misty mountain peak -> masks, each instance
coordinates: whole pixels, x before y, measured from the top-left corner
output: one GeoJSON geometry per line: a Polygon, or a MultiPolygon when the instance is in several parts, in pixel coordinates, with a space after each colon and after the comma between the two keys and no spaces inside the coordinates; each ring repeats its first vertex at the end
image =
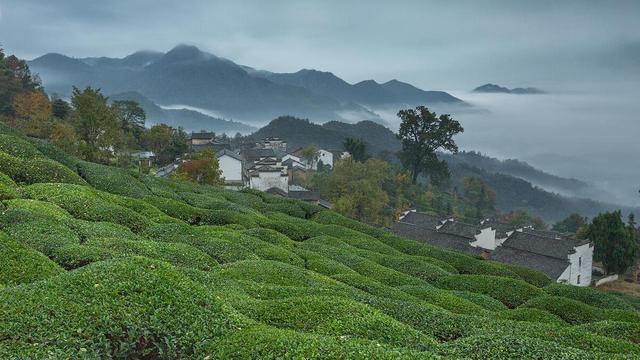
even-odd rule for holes
{"type": "Polygon", "coordinates": [[[215,57],[214,55],[203,52],[198,47],[191,45],[184,44],[180,44],[175,47],[167,52],[161,59],[162,62],[169,63],[177,62],[194,61],[200,61],[210,59],[215,57]]]}

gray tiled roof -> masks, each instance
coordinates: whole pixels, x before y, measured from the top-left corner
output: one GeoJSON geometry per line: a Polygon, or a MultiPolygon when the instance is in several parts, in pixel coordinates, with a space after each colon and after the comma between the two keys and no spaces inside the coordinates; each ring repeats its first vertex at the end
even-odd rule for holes
{"type": "Polygon", "coordinates": [[[431,215],[424,213],[411,211],[404,216],[401,220],[401,222],[420,226],[429,228],[435,230],[437,226],[441,224],[441,218],[431,215]]]}
{"type": "Polygon", "coordinates": [[[542,272],[554,280],[558,278],[570,264],[567,259],[556,258],[504,246],[501,246],[492,252],[490,259],[505,263],[532,268],[542,272]]]}
{"type": "Polygon", "coordinates": [[[574,247],[588,243],[590,241],[584,240],[558,239],[549,237],[541,236],[526,232],[515,231],[502,245],[502,247],[507,247],[532,253],[560,259],[567,259],[567,254],[574,252],[574,247]]]}
{"type": "Polygon", "coordinates": [[[242,161],[242,157],[237,153],[228,149],[223,149],[217,153],[216,156],[219,158],[225,155],[226,155],[237,160],[242,161]]]}
{"type": "Polygon", "coordinates": [[[402,222],[397,222],[392,225],[391,230],[394,234],[411,239],[432,245],[472,255],[476,255],[481,254],[482,250],[469,245],[470,239],[465,237],[460,236],[453,234],[445,233],[425,228],[425,227],[402,222]]]}
{"type": "Polygon", "coordinates": [[[496,230],[496,238],[502,239],[507,237],[507,233],[515,231],[515,226],[498,222],[499,221],[492,220],[488,220],[483,222],[480,226],[481,229],[484,229],[488,227],[491,227],[496,230]]]}
{"type": "Polygon", "coordinates": [[[470,239],[474,239],[476,234],[478,234],[479,230],[477,226],[456,221],[448,221],[438,230],[441,232],[452,234],[470,239]]]}

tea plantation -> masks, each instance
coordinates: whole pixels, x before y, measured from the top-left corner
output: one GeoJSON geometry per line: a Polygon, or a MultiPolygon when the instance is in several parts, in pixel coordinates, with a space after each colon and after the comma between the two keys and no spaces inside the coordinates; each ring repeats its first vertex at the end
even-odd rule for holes
{"type": "Polygon", "coordinates": [[[414,242],[308,204],[252,191],[231,192],[219,188],[161,179],[74,159],[48,144],[3,130],[0,136],[0,194],[2,205],[0,220],[0,359],[215,359],[220,358],[317,359],[430,359],[434,358],[489,359],[619,359],[640,358],[640,316],[637,299],[591,289],[555,284],[539,272],[483,260],[414,242]]]}

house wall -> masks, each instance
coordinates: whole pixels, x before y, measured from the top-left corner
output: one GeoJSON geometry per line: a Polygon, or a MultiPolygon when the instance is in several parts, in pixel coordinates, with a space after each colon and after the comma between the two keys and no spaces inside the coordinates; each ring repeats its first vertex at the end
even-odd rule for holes
{"type": "Polygon", "coordinates": [[[218,158],[219,166],[222,171],[222,177],[224,177],[226,181],[242,181],[242,162],[227,155],[224,155],[218,158]]]}
{"type": "Polygon", "coordinates": [[[318,161],[322,161],[323,165],[325,166],[330,165],[328,166],[333,167],[333,153],[330,152],[322,149],[321,148],[318,152],[318,161]]]}
{"type": "Polygon", "coordinates": [[[559,282],[564,282],[572,285],[585,287],[590,285],[591,281],[593,254],[593,244],[586,244],[575,248],[574,247],[575,253],[569,255],[568,257],[570,264],[560,277],[556,280],[559,282]]]}
{"type": "Polygon", "coordinates": [[[200,145],[207,144],[211,143],[213,139],[190,139],[191,144],[194,145],[200,145]]]}
{"type": "Polygon", "coordinates": [[[281,172],[260,172],[258,176],[250,176],[250,188],[262,191],[265,191],[273,187],[278,188],[288,193],[288,176],[283,176],[281,172]]]}
{"type": "Polygon", "coordinates": [[[496,230],[490,227],[479,230],[480,234],[475,235],[476,241],[471,243],[470,246],[478,247],[489,250],[495,250],[496,246],[497,246],[496,242],[495,233],[496,235],[496,230]]]}

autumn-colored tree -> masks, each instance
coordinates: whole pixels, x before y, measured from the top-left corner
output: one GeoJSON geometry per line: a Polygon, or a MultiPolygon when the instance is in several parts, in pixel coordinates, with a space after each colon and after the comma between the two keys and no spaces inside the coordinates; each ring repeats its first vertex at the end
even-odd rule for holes
{"type": "Polygon", "coordinates": [[[48,137],[52,123],[51,119],[52,109],[51,103],[46,95],[41,91],[29,91],[16,94],[13,100],[13,107],[16,118],[15,124],[26,134],[30,136],[41,137],[48,137]]]}
{"type": "Polygon", "coordinates": [[[79,144],[79,140],[76,133],[74,129],[70,124],[58,121],[53,123],[49,137],[50,141],[55,145],[64,151],[69,154],[76,155],[78,152],[79,144]]]}
{"type": "Polygon", "coordinates": [[[218,159],[212,149],[204,149],[204,150],[191,154],[188,160],[179,166],[173,174],[174,177],[183,180],[195,182],[200,184],[219,185],[224,184],[224,180],[221,176],[221,171],[219,167],[218,159]]]}
{"type": "Polygon", "coordinates": [[[15,116],[13,105],[13,100],[16,95],[25,92],[41,90],[40,81],[38,77],[32,75],[26,62],[12,55],[5,56],[4,51],[0,48],[0,114],[9,117],[15,116]]]}

